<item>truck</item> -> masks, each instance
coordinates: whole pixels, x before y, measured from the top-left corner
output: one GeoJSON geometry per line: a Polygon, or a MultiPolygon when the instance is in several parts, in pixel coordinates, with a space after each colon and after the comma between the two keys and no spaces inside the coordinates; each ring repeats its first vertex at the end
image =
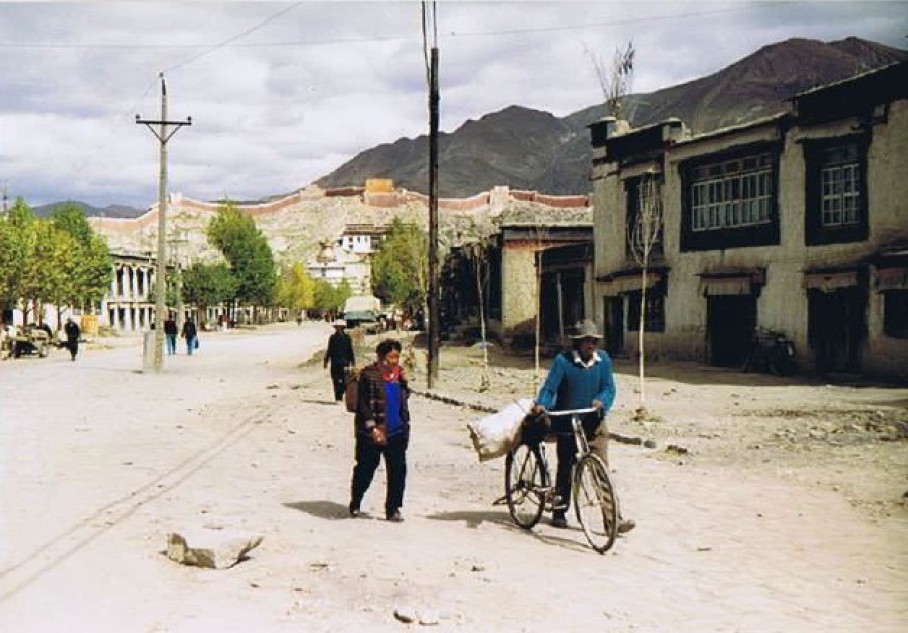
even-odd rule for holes
{"type": "Polygon", "coordinates": [[[376,297],[368,295],[359,295],[357,296],[352,296],[345,301],[343,312],[344,318],[349,328],[363,327],[368,332],[377,332],[379,329],[379,316],[381,313],[381,301],[376,297]]]}

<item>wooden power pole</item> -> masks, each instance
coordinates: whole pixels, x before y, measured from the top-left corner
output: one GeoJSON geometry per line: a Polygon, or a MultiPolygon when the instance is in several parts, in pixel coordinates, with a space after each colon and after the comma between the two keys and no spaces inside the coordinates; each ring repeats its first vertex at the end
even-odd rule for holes
{"type": "Polygon", "coordinates": [[[430,87],[429,103],[430,109],[429,165],[429,221],[428,296],[429,320],[427,332],[428,336],[428,387],[432,389],[438,378],[438,361],[440,330],[438,272],[438,139],[439,117],[438,56],[438,48],[434,46],[431,50],[429,79],[430,87]]]}
{"type": "MultiPolygon", "coordinates": [[[[167,143],[180,127],[193,124],[189,116],[186,121],[167,121],[167,103],[166,84],[163,71],[160,75],[161,81],[161,120],[144,120],[137,114],[135,123],[146,125],[159,141],[160,150],[159,193],[156,277],[156,305],[155,314],[154,359],[153,366],[155,372],[161,372],[163,365],[164,325],[166,318],[166,224],[167,201],[166,197],[167,179],[167,143]]],[[[146,345],[144,352],[147,356],[148,350],[146,345]]],[[[146,357],[144,367],[148,365],[146,357]]]]}

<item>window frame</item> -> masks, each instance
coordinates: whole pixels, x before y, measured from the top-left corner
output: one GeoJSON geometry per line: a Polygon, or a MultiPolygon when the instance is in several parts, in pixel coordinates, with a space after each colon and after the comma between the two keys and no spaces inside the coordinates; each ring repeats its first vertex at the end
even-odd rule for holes
{"type": "Polygon", "coordinates": [[[811,246],[862,241],[869,237],[869,200],[867,185],[867,157],[869,146],[868,134],[853,134],[831,138],[805,141],[803,145],[805,169],[805,245],[811,246]],[[826,169],[837,164],[844,166],[856,166],[855,180],[860,190],[855,212],[858,218],[853,222],[830,224],[824,222],[824,207],[823,174],[826,169]],[[829,158],[831,154],[845,148],[854,148],[857,155],[854,161],[833,163],[829,158]]]}
{"type": "Polygon", "coordinates": [[[779,166],[780,144],[763,142],[743,146],[727,151],[714,152],[683,161],[679,166],[681,182],[681,239],[680,250],[684,252],[780,244],[779,209],[779,166]],[[763,213],[766,219],[758,222],[741,222],[745,200],[742,193],[747,178],[764,170],[745,169],[743,165],[746,161],[765,156],[767,164],[763,167],[769,172],[767,185],[771,190],[762,196],[767,207],[763,213]],[[716,193],[731,196],[732,203],[722,202],[714,203],[717,227],[694,228],[695,212],[694,202],[695,187],[702,184],[716,193]],[[699,177],[696,172],[705,170],[715,172],[712,181],[699,177]],[[730,225],[725,225],[729,211],[739,219],[730,225]],[[738,171],[732,171],[736,162],[740,165],[738,171]],[[726,216],[719,219],[720,212],[726,216]]]}
{"type": "Polygon", "coordinates": [[[881,292],[883,303],[883,328],[884,334],[888,337],[900,339],[908,339],[908,289],[894,289],[881,292]],[[897,300],[901,305],[896,306],[889,303],[897,300]]]}
{"type": "MultiPolygon", "coordinates": [[[[646,318],[644,325],[644,332],[664,332],[666,328],[665,299],[665,292],[656,287],[647,289],[646,298],[647,303],[646,318]]],[[[639,332],[640,308],[640,300],[641,290],[626,292],[627,301],[627,307],[625,324],[627,332],[639,332]]]]}
{"type": "MultiPolygon", "coordinates": [[[[632,246],[633,231],[640,209],[640,187],[644,180],[644,175],[629,178],[624,181],[626,208],[625,219],[625,246],[626,256],[630,259],[634,258],[632,246]]],[[[653,245],[650,255],[650,260],[664,258],[665,247],[664,243],[665,231],[664,200],[663,202],[663,213],[659,230],[659,238],[653,245]]],[[[663,193],[663,179],[661,174],[651,176],[654,180],[656,195],[661,197],[663,193]]]]}

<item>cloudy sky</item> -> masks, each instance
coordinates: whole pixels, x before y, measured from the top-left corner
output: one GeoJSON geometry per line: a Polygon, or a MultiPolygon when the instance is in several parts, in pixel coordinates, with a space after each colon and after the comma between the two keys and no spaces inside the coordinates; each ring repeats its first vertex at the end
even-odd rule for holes
{"type": "MultiPolygon", "coordinates": [[[[136,113],[147,119],[160,119],[160,72],[166,76],[171,121],[192,117],[193,125],[180,129],[169,143],[169,189],[197,199],[255,199],[297,189],[328,173],[363,150],[402,137],[416,137],[428,131],[426,67],[423,52],[421,8],[419,2],[156,2],[0,2],[0,186],[34,206],[58,200],[80,200],[99,207],[114,203],[146,208],[157,200],[158,144],[150,130],[135,123],[136,113]]],[[[602,0],[581,2],[438,2],[437,39],[440,52],[441,128],[451,132],[466,121],[516,104],[566,115],[602,100],[589,51],[610,60],[616,48],[632,40],[637,52],[633,92],[647,92],[710,74],[766,45],[797,36],[827,41],[853,36],[908,49],[908,2],[856,1],[771,2],[602,0]]]]}

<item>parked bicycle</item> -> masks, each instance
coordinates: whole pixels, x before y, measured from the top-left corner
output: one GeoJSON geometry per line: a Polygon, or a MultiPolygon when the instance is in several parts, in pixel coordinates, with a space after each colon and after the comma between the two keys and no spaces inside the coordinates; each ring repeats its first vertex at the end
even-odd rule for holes
{"type": "Polygon", "coordinates": [[[592,453],[581,424],[582,417],[597,410],[593,408],[551,411],[524,423],[522,442],[507,455],[505,469],[505,495],[510,515],[517,525],[528,530],[536,525],[544,512],[552,512],[559,503],[546,457],[545,437],[550,434],[572,434],[576,442],[577,452],[573,475],[573,501],[578,521],[591,547],[602,554],[612,547],[618,531],[618,501],[608,475],[607,467],[599,457],[592,453]],[[562,430],[551,419],[569,416],[570,428],[562,430]]]}
{"type": "Polygon", "coordinates": [[[796,363],[794,346],[790,339],[782,333],[757,327],[753,333],[750,349],[747,354],[742,365],[742,371],[746,373],[753,369],[759,371],[768,371],[777,376],[787,376],[795,374],[798,368],[796,363]]]}

